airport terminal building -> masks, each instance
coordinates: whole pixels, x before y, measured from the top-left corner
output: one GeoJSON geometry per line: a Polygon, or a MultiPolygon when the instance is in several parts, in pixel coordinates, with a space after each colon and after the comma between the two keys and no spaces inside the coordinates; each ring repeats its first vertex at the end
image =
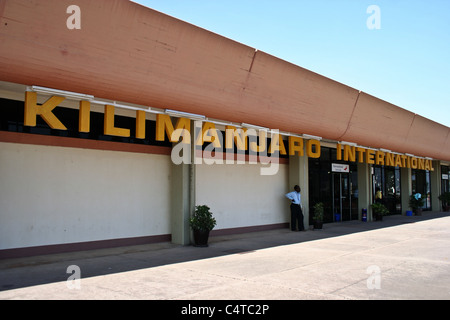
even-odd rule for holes
{"type": "Polygon", "coordinates": [[[255,49],[127,0],[76,0],[82,18],[79,28],[70,28],[68,8],[74,1],[58,0],[5,0],[0,5],[0,259],[13,257],[169,241],[184,245],[192,243],[188,221],[196,205],[208,205],[218,222],[212,236],[289,227],[290,220],[289,202],[283,195],[300,185],[306,226],[312,224],[313,204],[324,202],[325,222],[360,220],[364,208],[368,210],[368,223],[373,220],[370,208],[379,187],[390,214],[407,214],[411,194],[421,193],[425,199],[423,210],[442,211],[441,193],[449,191],[450,149],[450,128],[360,91],[255,49]]]}

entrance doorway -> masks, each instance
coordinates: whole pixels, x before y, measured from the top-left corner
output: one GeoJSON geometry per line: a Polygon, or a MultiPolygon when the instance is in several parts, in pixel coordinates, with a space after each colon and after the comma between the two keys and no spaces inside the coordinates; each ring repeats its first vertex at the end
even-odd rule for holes
{"type": "Polygon", "coordinates": [[[424,204],[422,208],[424,210],[431,210],[431,175],[430,171],[418,170],[412,169],[412,192],[413,194],[417,193],[421,193],[424,198],[424,204]]]}
{"type": "Polygon", "coordinates": [[[309,221],[312,222],[314,213],[314,204],[321,202],[324,206],[324,223],[330,223],[336,221],[335,216],[336,212],[340,214],[340,221],[352,219],[353,220],[358,219],[358,175],[357,164],[353,162],[347,163],[337,159],[337,154],[336,149],[332,148],[322,147],[320,158],[309,158],[309,221]]]}
{"type": "Polygon", "coordinates": [[[332,203],[333,217],[333,221],[347,221],[351,220],[358,219],[357,208],[357,199],[355,196],[353,188],[352,173],[332,173],[332,194],[333,198],[332,203]]]}
{"type": "Polygon", "coordinates": [[[389,210],[389,214],[401,214],[402,210],[401,205],[401,180],[400,169],[396,168],[381,166],[373,166],[372,169],[372,187],[373,193],[372,197],[375,199],[376,190],[380,189],[382,195],[382,199],[381,203],[389,210]]]}

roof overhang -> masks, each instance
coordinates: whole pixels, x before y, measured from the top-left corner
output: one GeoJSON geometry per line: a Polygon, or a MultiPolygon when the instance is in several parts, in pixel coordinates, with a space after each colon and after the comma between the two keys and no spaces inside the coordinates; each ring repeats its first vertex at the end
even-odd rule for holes
{"type": "Polygon", "coordinates": [[[70,15],[66,11],[71,1],[51,0],[8,0],[0,2],[0,80],[27,85],[35,85],[88,94],[102,98],[165,109],[174,109],[233,122],[245,122],[283,131],[320,136],[327,139],[351,141],[357,144],[450,161],[450,128],[437,123],[362,92],[260,51],[127,0],[78,0],[77,4],[81,10],[81,29],[68,29],[66,23],[70,15]]]}

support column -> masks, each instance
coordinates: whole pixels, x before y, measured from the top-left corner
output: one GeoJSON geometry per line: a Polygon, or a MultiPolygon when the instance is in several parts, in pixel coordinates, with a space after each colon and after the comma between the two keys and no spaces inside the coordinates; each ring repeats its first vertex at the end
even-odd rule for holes
{"type": "Polygon", "coordinates": [[[372,203],[372,192],[371,173],[371,169],[370,165],[366,163],[362,163],[358,162],[357,164],[358,176],[358,210],[359,210],[358,214],[359,220],[361,220],[362,208],[367,209],[367,220],[372,222],[372,216],[370,204],[372,203]]]}
{"type": "Polygon", "coordinates": [[[405,215],[407,210],[411,210],[410,206],[409,205],[409,200],[410,196],[412,193],[412,173],[410,168],[400,168],[401,176],[401,197],[402,215],[405,215]]]}
{"type": "MultiPolygon", "coordinates": [[[[309,168],[308,163],[308,159],[307,155],[303,156],[294,155],[289,157],[289,187],[288,192],[293,191],[294,186],[299,185],[301,189],[301,199],[303,208],[304,222],[305,229],[309,229],[309,185],[308,172],[309,168]]],[[[290,220],[290,213],[289,215],[289,222],[290,220]]]]}
{"type": "MultiPolygon", "coordinates": [[[[194,159],[195,159],[195,122],[191,121],[191,144],[181,150],[189,152],[189,156],[183,157],[183,163],[179,164],[175,164],[172,157],[180,157],[179,151],[181,148],[177,148],[177,150],[172,149],[173,153],[171,157],[172,164],[171,173],[171,192],[170,196],[171,202],[171,225],[172,243],[183,245],[189,245],[191,242],[191,230],[189,224],[189,219],[194,211],[195,209],[195,175],[196,167],[194,159]]],[[[173,146],[179,145],[176,142],[173,146]]]]}
{"type": "Polygon", "coordinates": [[[187,164],[181,164],[177,165],[172,162],[171,181],[171,192],[170,196],[171,202],[171,223],[172,243],[183,245],[188,245],[190,241],[189,216],[190,218],[190,170],[191,165],[187,164]]]}
{"type": "Polygon", "coordinates": [[[430,178],[431,200],[431,207],[432,211],[441,211],[442,207],[441,208],[441,203],[438,197],[441,193],[441,169],[440,162],[438,161],[433,161],[432,163],[434,170],[435,171],[430,171],[430,178]]]}

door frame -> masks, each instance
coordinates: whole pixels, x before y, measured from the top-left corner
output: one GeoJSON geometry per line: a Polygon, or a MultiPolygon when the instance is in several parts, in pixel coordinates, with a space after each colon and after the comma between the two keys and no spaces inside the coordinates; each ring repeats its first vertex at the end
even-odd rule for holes
{"type": "Polygon", "coordinates": [[[339,213],[340,217],[339,221],[348,221],[352,220],[352,201],[351,178],[349,173],[332,172],[332,179],[331,183],[332,191],[332,202],[333,218],[333,222],[336,222],[336,218],[335,213],[339,213]],[[345,178],[347,181],[347,192],[349,204],[348,206],[348,210],[344,211],[343,198],[343,184],[345,178]],[[339,195],[336,194],[336,185],[337,179],[339,182],[339,195]],[[339,196],[339,200],[337,203],[335,196],[339,196]],[[336,203],[339,204],[337,209],[336,203]]]}

